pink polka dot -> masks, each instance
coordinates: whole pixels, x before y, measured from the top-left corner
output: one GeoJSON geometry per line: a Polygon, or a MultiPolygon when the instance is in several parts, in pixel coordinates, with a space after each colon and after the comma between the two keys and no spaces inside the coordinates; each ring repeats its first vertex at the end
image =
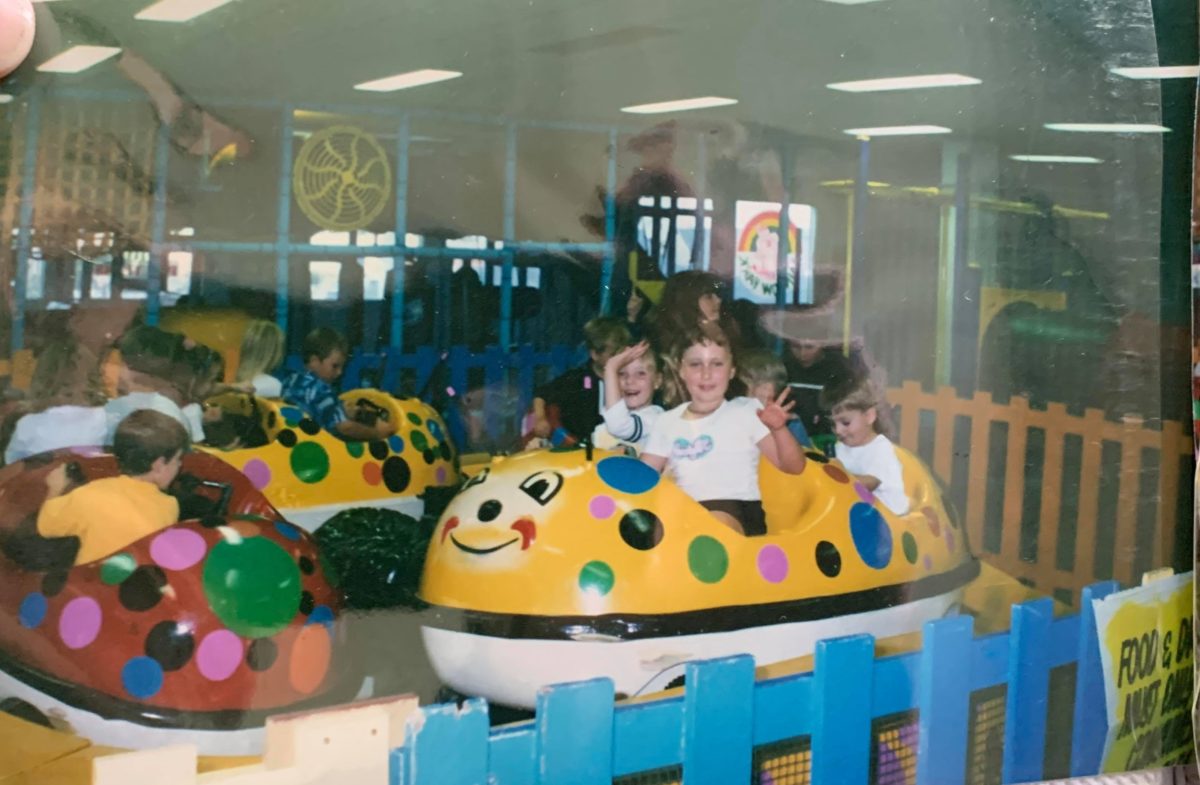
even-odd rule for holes
{"type": "Polygon", "coordinates": [[[81,649],[92,643],[98,635],[102,620],[102,613],[98,601],[88,597],[78,597],[67,603],[60,614],[58,629],[63,643],[70,649],[81,649]]]}
{"type": "Polygon", "coordinates": [[[241,640],[233,633],[228,630],[221,629],[210,633],[204,637],[198,648],[196,657],[199,670],[204,677],[212,681],[222,681],[230,677],[237,669],[243,657],[243,646],[241,640]]]}
{"type": "Polygon", "coordinates": [[[208,548],[202,536],[197,532],[189,529],[171,528],[156,536],[150,545],[150,555],[154,562],[165,569],[178,571],[190,568],[203,558],[208,548]]]}
{"type": "Polygon", "coordinates": [[[867,503],[874,503],[876,496],[862,484],[856,481],[853,486],[859,497],[863,501],[867,503]]]}
{"type": "Polygon", "coordinates": [[[242,471],[256,489],[261,490],[265,488],[271,480],[272,476],[270,468],[265,462],[260,459],[255,458],[248,461],[244,465],[242,471]]]}
{"type": "Polygon", "coordinates": [[[954,551],[956,543],[954,535],[948,526],[943,529],[943,531],[947,547],[950,551],[954,551]]]}
{"type": "Polygon", "coordinates": [[[594,518],[601,519],[606,519],[612,516],[615,511],[615,503],[613,499],[606,495],[597,495],[592,498],[589,503],[589,512],[594,518]]]}
{"type": "Polygon", "coordinates": [[[435,475],[436,481],[439,485],[445,483],[446,477],[446,468],[443,466],[439,466],[436,471],[435,475]]]}
{"type": "Polygon", "coordinates": [[[923,564],[926,571],[931,571],[933,567],[933,563],[930,555],[926,554],[923,560],[923,564]]]}
{"type": "Polygon", "coordinates": [[[759,551],[757,559],[757,567],[762,577],[770,583],[779,583],[787,577],[789,568],[787,556],[781,548],[775,545],[766,545],[759,551]]]}

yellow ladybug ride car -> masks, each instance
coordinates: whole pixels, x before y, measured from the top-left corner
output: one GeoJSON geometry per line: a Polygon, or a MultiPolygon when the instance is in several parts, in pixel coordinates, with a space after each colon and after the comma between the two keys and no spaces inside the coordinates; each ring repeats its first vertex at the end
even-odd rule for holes
{"type": "Polygon", "coordinates": [[[225,415],[251,420],[259,431],[251,446],[227,450],[204,448],[241,471],[290,522],[312,532],[338,512],[353,507],[375,507],[391,509],[419,518],[425,508],[420,495],[429,487],[453,485],[457,480],[456,455],[441,417],[433,408],[416,399],[396,397],[375,389],[358,389],[341,394],[341,401],[396,424],[396,433],[387,439],[368,442],[346,441],[328,432],[300,410],[279,400],[261,398],[243,392],[229,392],[210,399],[207,404],[220,408],[225,415]]]}
{"type": "Polygon", "coordinates": [[[917,458],[898,447],[912,512],[895,516],[837,462],[811,451],[801,475],[784,474],[762,461],[759,478],[768,525],[766,536],[747,537],[723,525],[671,481],[637,459],[610,452],[581,449],[532,452],[495,460],[470,479],[444,512],[429,547],[419,595],[433,607],[423,629],[424,642],[438,676],[454,690],[514,707],[533,707],[539,686],[600,676],[612,679],[619,694],[634,695],[664,688],[681,675],[686,661],[748,652],[762,665],[809,654],[820,639],[862,632],[884,637],[917,630],[924,622],[956,612],[962,591],[980,572],[959,524],[948,514],[935,480],[917,458]]]}

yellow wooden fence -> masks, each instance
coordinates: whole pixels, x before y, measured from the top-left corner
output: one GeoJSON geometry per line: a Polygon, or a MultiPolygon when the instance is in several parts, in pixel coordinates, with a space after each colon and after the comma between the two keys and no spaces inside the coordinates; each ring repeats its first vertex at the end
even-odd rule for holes
{"type": "Polygon", "coordinates": [[[1041,590],[1077,601],[1079,590],[1098,579],[1110,577],[1129,585],[1137,581],[1138,518],[1143,469],[1143,450],[1158,452],[1154,525],[1143,566],[1152,568],[1174,563],[1180,493],[1192,494],[1190,486],[1180,487],[1180,470],[1193,462],[1191,431],[1178,421],[1163,421],[1161,430],[1149,427],[1138,417],[1127,417],[1118,422],[1107,420],[1101,410],[1087,409],[1082,416],[1070,414],[1062,403],[1050,403],[1045,410],[1031,408],[1026,398],[1015,397],[1005,404],[995,403],[987,392],[977,392],[970,398],[961,398],[949,386],[927,393],[918,382],[909,381],[888,391],[889,402],[898,408],[899,444],[918,454],[922,412],[933,413],[932,468],[947,487],[966,485],[965,509],[960,509],[973,550],[984,559],[1041,590]],[[1026,453],[1030,428],[1044,431],[1044,451],[1037,519],[1036,560],[1021,552],[1022,515],[1026,491],[1027,467],[1026,453]],[[1103,443],[1119,444],[1120,459],[1111,566],[1094,563],[1101,516],[1103,443]],[[1078,483],[1077,519],[1074,529],[1074,557],[1071,569],[1060,569],[1056,555],[1063,515],[1064,481],[1078,483]],[[987,497],[989,473],[1003,478],[999,550],[995,554],[984,547],[985,527],[998,523],[988,519],[987,497]],[[1009,429],[1002,467],[989,467],[992,423],[1006,423],[1009,429]],[[1063,477],[1064,443],[1071,434],[1080,437],[1082,446],[1078,476],[1063,477]],[[954,456],[955,421],[959,416],[970,419],[969,454],[954,456]],[[966,470],[966,482],[953,474],[966,470]]]}

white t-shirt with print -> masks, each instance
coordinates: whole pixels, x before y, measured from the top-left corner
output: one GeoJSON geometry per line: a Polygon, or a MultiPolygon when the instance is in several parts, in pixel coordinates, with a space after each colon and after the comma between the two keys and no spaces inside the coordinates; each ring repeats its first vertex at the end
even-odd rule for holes
{"type": "Polygon", "coordinates": [[[893,444],[886,436],[879,434],[867,444],[855,447],[848,446],[840,442],[836,443],[835,452],[836,458],[852,473],[858,475],[868,475],[878,479],[881,483],[873,492],[876,497],[895,514],[900,515],[907,513],[910,505],[904,486],[901,465],[893,444]]]}
{"type": "Polygon", "coordinates": [[[684,404],[662,414],[656,421],[645,446],[644,453],[667,458],[665,472],[683,490],[698,501],[724,499],[755,500],[762,499],[757,477],[761,452],[757,444],[770,433],[756,413],[763,406],[756,398],[740,397],[725,402],[711,414],[697,419],[684,418],[688,404],[684,404]]]}
{"type": "Polygon", "coordinates": [[[105,410],[101,407],[87,407],[67,405],[49,408],[41,412],[25,415],[18,420],[14,433],[5,451],[4,458],[6,463],[11,463],[42,452],[68,447],[103,446],[105,442],[106,425],[105,410]]]}
{"type": "Polygon", "coordinates": [[[639,453],[643,451],[654,424],[664,411],[662,407],[650,403],[635,411],[630,411],[624,399],[620,399],[615,405],[602,412],[604,420],[593,429],[592,442],[596,447],[604,449],[615,449],[621,446],[629,446],[639,453]]]}

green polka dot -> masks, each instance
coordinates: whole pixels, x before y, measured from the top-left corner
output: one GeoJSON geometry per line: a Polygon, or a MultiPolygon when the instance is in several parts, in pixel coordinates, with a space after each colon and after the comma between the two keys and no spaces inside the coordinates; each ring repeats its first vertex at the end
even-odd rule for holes
{"type": "Polygon", "coordinates": [[[346,449],[349,455],[354,458],[360,458],[364,452],[364,447],[362,442],[356,441],[349,441],[344,442],[346,449]]]}
{"type": "Polygon", "coordinates": [[[579,576],[579,587],[586,592],[593,591],[602,596],[607,595],[611,590],[614,584],[615,578],[612,568],[603,561],[592,561],[584,565],[579,576]]]}
{"type": "Polygon", "coordinates": [[[410,442],[416,450],[422,452],[429,448],[429,444],[424,434],[420,431],[414,430],[410,436],[410,442]]]}
{"type": "Polygon", "coordinates": [[[118,584],[122,582],[133,573],[137,565],[133,556],[127,553],[119,553],[105,560],[101,565],[100,576],[103,583],[110,585],[118,584]]]}
{"type": "Polygon", "coordinates": [[[317,483],[326,477],[329,471],[329,458],[324,448],[318,442],[301,442],[290,452],[290,465],[293,472],[303,483],[317,483]]]}
{"type": "Polygon", "coordinates": [[[221,623],[238,635],[254,638],[267,637],[282,631],[297,614],[301,597],[301,576],[297,562],[279,545],[263,537],[249,537],[241,540],[219,542],[213,547],[205,561],[202,580],[207,601],[221,623]]]}
{"type": "Polygon", "coordinates": [[[422,426],[423,422],[421,417],[415,413],[409,412],[407,415],[408,420],[413,424],[417,426],[422,426]]]}
{"type": "Polygon", "coordinates": [[[915,564],[918,556],[918,547],[915,539],[911,533],[905,532],[902,536],[902,548],[907,561],[911,564],[915,564]]]}
{"type": "Polygon", "coordinates": [[[708,536],[699,536],[692,541],[688,549],[688,562],[689,568],[695,578],[706,583],[715,583],[720,581],[726,574],[728,567],[728,555],[725,549],[718,540],[708,536]]]}

